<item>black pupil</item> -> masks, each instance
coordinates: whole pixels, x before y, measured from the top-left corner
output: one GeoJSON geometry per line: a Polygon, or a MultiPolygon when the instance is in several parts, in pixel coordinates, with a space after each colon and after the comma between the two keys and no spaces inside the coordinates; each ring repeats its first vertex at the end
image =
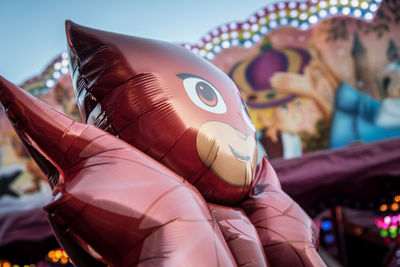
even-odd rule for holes
{"type": "Polygon", "coordinates": [[[212,88],[207,83],[203,82],[198,82],[196,85],[196,92],[203,97],[208,101],[212,101],[214,99],[215,95],[212,88]]]}

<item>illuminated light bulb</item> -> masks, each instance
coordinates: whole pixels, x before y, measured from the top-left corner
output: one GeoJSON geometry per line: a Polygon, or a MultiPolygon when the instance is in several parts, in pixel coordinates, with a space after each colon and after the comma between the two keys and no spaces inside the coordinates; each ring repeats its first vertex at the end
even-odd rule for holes
{"type": "Polygon", "coordinates": [[[262,34],[266,34],[268,32],[268,28],[264,26],[262,27],[261,27],[260,31],[262,34]]]}
{"type": "Polygon", "coordinates": [[[64,264],[68,263],[68,259],[66,258],[62,258],[61,261],[62,264],[64,264]]]}
{"type": "Polygon", "coordinates": [[[301,3],[299,7],[301,11],[302,10],[304,10],[302,11],[307,10],[307,4],[305,3],[301,3]]]}
{"type": "Polygon", "coordinates": [[[268,10],[272,12],[273,11],[275,10],[275,6],[273,5],[271,5],[267,7],[268,10]]]}
{"type": "Polygon", "coordinates": [[[216,29],[214,29],[213,31],[212,29],[212,34],[213,36],[217,36],[219,33],[220,32],[216,29]]]}
{"type": "Polygon", "coordinates": [[[68,53],[67,52],[63,52],[61,55],[62,59],[68,59],[68,53]]]}
{"type": "Polygon", "coordinates": [[[197,44],[198,47],[202,47],[204,44],[204,43],[201,39],[197,44]]]}
{"type": "Polygon", "coordinates": [[[285,7],[285,3],[281,2],[278,4],[278,8],[280,9],[284,9],[285,7]]]}
{"type": "Polygon", "coordinates": [[[371,12],[375,12],[377,9],[377,5],[375,4],[371,4],[369,8],[371,12]]]}
{"type": "Polygon", "coordinates": [[[60,78],[61,74],[59,71],[57,71],[52,74],[53,78],[57,80],[58,79],[60,78]]]}
{"type": "Polygon", "coordinates": [[[199,51],[199,55],[203,57],[206,55],[206,51],[202,49],[202,50],[199,51]]]}
{"type": "Polygon", "coordinates": [[[250,32],[246,31],[244,32],[243,33],[243,38],[247,39],[250,38],[251,35],[250,32]]]}
{"type": "Polygon", "coordinates": [[[332,228],[332,222],[328,220],[324,220],[321,224],[321,229],[325,231],[330,231],[332,228]]]}
{"type": "Polygon", "coordinates": [[[352,0],[351,2],[351,6],[354,7],[358,7],[359,3],[359,1],[357,0],[352,0]]]}
{"type": "Polygon", "coordinates": [[[386,204],[382,204],[379,209],[381,212],[384,212],[388,210],[388,205],[386,204]]]}
{"type": "Polygon", "coordinates": [[[4,267],[11,267],[11,266],[10,262],[3,262],[2,265],[4,267]]]}
{"type": "Polygon", "coordinates": [[[361,10],[357,9],[356,8],[353,12],[354,16],[357,17],[361,17],[362,13],[361,10]]]}
{"type": "Polygon", "coordinates": [[[279,16],[282,18],[286,17],[286,13],[287,14],[285,10],[282,10],[279,12],[279,16]]]}
{"type": "Polygon", "coordinates": [[[63,67],[61,70],[62,75],[63,74],[67,74],[69,70],[68,69],[67,67],[63,67]]]}
{"type": "Polygon", "coordinates": [[[327,244],[331,244],[333,243],[335,239],[333,235],[334,234],[328,234],[326,235],[325,235],[324,239],[327,244]]]}
{"type": "Polygon", "coordinates": [[[337,5],[338,3],[338,1],[336,0],[330,0],[330,5],[333,6],[337,5]]]}
{"type": "Polygon", "coordinates": [[[199,53],[199,49],[197,48],[193,48],[192,51],[194,54],[198,54],[199,53]]]}
{"type": "Polygon", "coordinates": [[[262,9],[257,12],[257,13],[260,17],[265,15],[265,11],[266,10],[262,9]]]}
{"type": "Polygon", "coordinates": [[[277,17],[276,13],[270,13],[269,16],[270,20],[275,20],[277,17]]]}
{"type": "Polygon", "coordinates": [[[318,22],[318,20],[317,16],[313,15],[311,16],[310,16],[308,20],[310,22],[308,23],[314,24],[318,22]]]}
{"type": "Polygon", "coordinates": [[[308,14],[306,13],[301,13],[300,15],[300,19],[303,20],[307,20],[308,16],[308,14]]]}
{"type": "Polygon", "coordinates": [[[233,30],[237,29],[237,23],[233,22],[231,23],[230,23],[229,27],[232,31],[233,30]]]}
{"type": "Polygon", "coordinates": [[[222,25],[220,29],[222,33],[223,31],[224,33],[228,31],[228,26],[224,25],[223,26],[222,25]]]}
{"type": "Polygon", "coordinates": [[[51,79],[50,79],[46,81],[46,85],[48,88],[52,88],[55,84],[55,81],[51,79]]]}
{"type": "Polygon", "coordinates": [[[391,217],[390,216],[386,216],[385,218],[384,216],[384,220],[385,224],[389,224],[391,221],[391,217]]]}
{"type": "Polygon", "coordinates": [[[69,65],[68,60],[64,59],[65,60],[62,60],[61,64],[63,67],[67,67],[69,65]]]}
{"type": "Polygon", "coordinates": [[[245,24],[242,24],[242,29],[244,30],[248,30],[250,27],[251,26],[247,23],[243,23],[245,24]]]}
{"type": "Polygon", "coordinates": [[[327,6],[327,2],[326,1],[323,1],[319,2],[320,9],[321,8],[326,8],[327,6]]]}
{"type": "Polygon", "coordinates": [[[380,236],[384,238],[388,236],[388,231],[383,229],[381,229],[380,232],[380,236]]]}
{"type": "Polygon", "coordinates": [[[338,11],[337,7],[330,7],[329,12],[330,14],[334,15],[338,13],[338,11]]]}
{"type": "Polygon", "coordinates": [[[340,3],[343,5],[348,5],[348,0],[340,0],[340,3]]]}
{"type": "Polygon", "coordinates": [[[299,21],[297,20],[293,20],[289,23],[294,27],[298,27],[299,25],[299,21]]]}
{"type": "Polygon", "coordinates": [[[398,211],[399,209],[399,204],[397,203],[393,203],[391,206],[391,210],[394,211],[398,211]]]}
{"type": "Polygon", "coordinates": [[[253,24],[251,27],[251,31],[255,32],[259,29],[259,25],[257,24],[253,24]]]}
{"type": "Polygon", "coordinates": [[[367,12],[364,16],[365,19],[368,20],[372,20],[373,18],[373,14],[369,12],[367,12]]]}
{"type": "Polygon", "coordinates": [[[309,28],[309,24],[307,23],[303,23],[300,25],[300,29],[303,30],[307,30],[309,28]]]}
{"type": "Polygon", "coordinates": [[[210,41],[211,39],[211,35],[210,34],[206,34],[204,37],[204,38],[206,41],[210,41]]]}
{"type": "Polygon", "coordinates": [[[205,45],[205,49],[207,50],[211,50],[213,46],[212,43],[208,43],[205,45]]]}
{"type": "Polygon", "coordinates": [[[191,49],[191,46],[189,44],[185,44],[184,47],[189,50],[191,49]]]}
{"type": "Polygon", "coordinates": [[[208,60],[210,60],[214,59],[215,56],[214,53],[210,52],[206,54],[208,55],[206,56],[208,60]]]}
{"type": "Polygon", "coordinates": [[[62,256],[62,252],[59,250],[58,249],[55,253],[55,257],[58,259],[60,259],[62,256]]]}
{"type": "Polygon", "coordinates": [[[287,25],[288,24],[288,20],[286,18],[282,18],[281,20],[280,18],[280,24],[283,25],[287,25]]]}
{"type": "Polygon", "coordinates": [[[225,47],[225,49],[230,47],[230,42],[228,41],[223,41],[221,45],[224,49],[225,47]]]}
{"type": "Polygon", "coordinates": [[[261,39],[260,35],[256,34],[255,35],[254,34],[252,38],[253,42],[256,42],[260,40],[261,39]]]}
{"type": "Polygon", "coordinates": [[[293,1],[291,1],[290,3],[289,1],[288,7],[292,9],[296,8],[297,3],[293,1]]]}
{"type": "Polygon", "coordinates": [[[272,29],[277,27],[278,25],[276,21],[272,21],[269,23],[269,27],[272,29]]]}
{"type": "Polygon", "coordinates": [[[56,62],[56,64],[55,62],[53,66],[55,70],[60,70],[62,66],[63,65],[59,62],[56,62]]]}
{"type": "Polygon", "coordinates": [[[265,17],[261,17],[263,18],[260,18],[259,23],[262,25],[266,23],[267,21],[265,17]]]}
{"type": "Polygon", "coordinates": [[[311,13],[315,13],[317,10],[316,6],[312,6],[309,8],[309,12],[311,13]]]}
{"type": "Polygon", "coordinates": [[[227,40],[229,38],[229,34],[228,33],[224,33],[221,35],[221,39],[223,40],[227,40]]]}
{"type": "Polygon", "coordinates": [[[233,41],[232,39],[231,45],[234,46],[238,46],[239,44],[239,40],[238,39],[234,39],[233,41]]]}
{"type": "Polygon", "coordinates": [[[252,47],[253,43],[251,41],[247,40],[244,44],[245,47],[248,48],[252,47]]]}
{"type": "Polygon", "coordinates": [[[319,16],[322,18],[326,17],[328,14],[329,13],[325,10],[323,9],[319,11],[319,16]]]}
{"type": "Polygon", "coordinates": [[[360,6],[361,6],[361,8],[365,10],[366,8],[367,10],[369,6],[368,2],[364,2],[366,1],[362,2],[360,6]]]}
{"type": "Polygon", "coordinates": [[[213,50],[215,53],[218,53],[222,50],[220,46],[215,46],[213,50]]]}
{"type": "Polygon", "coordinates": [[[249,20],[251,23],[255,23],[257,21],[257,17],[253,15],[253,16],[250,17],[249,20]]]}
{"type": "Polygon", "coordinates": [[[213,43],[217,44],[220,43],[220,38],[216,37],[214,38],[213,39],[213,43]]]}
{"type": "Polygon", "coordinates": [[[298,13],[298,11],[296,10],[292,10],[290,13],[290,17],[294,18],[297,17],[298,13]]]}
{"type": "Polygon", "coordinates": [[[230,34],[232,38],[237,38],[239,36],[238,32],[234,31],[232,32],[230,33],[232,34],[230,34]]]}
{"type": "Polygon", "coordinates": [[[349,7],[346,7],[342,9],[342,12],[344,15],[348,15],[350,12],[351,11],[349,7]]]}
{"type": "Polygon", "coordinates": [[[396,195],[394,198],[395,203],[396,202],[400,202],[400,195],[396,195]]]}

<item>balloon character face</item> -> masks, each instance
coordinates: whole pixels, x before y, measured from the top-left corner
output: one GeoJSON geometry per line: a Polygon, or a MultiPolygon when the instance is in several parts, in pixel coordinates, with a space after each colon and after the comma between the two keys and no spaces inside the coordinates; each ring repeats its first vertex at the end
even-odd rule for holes
{"type": "Polygon", "coordinates": [[[254,126],[236,87],[229,77],[210,63],[198,57],[181,47],[158,41],[138,38],[91,29],[67,21],[66,29],[70,55],[71,71],[81,114],[85,121],[109,132],[136,147],[177,173],[196,186],[208,201],[222,203],[234,203],[240,201],[248,192],[254,181],[257,156],[254,126]]]}

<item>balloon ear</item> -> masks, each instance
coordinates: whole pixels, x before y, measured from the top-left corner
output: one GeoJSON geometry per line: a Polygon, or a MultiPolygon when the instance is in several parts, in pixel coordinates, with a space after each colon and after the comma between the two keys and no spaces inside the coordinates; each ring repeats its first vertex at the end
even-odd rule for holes
{"type": "Polygon", "coordinates": [[[87,122],[87,117],[103,97],[123,83],[127,81],[135,75],[120,50],[110,43],[109,39],[113,39],[116,34],[110,33],[89,28],[82,26],[67,20],[65,25],[66,27],[66,32],[70,62],[70,69],[79,108],[83,121],[87,122]]]}
{"type": "Polygon", "coordinates": [[[64,177],[64,172],[67,171],[71,163],[81,159],[78,157],[68,156],[67,151],[73,148],[79,139],[81,134],[88,126],[78,122],[59,112],[37,99],[0,76],[0,102],[4,107],[7,115],[13,126],[26,148],[38,165],[48,178],[50,185],[54,188],[59,182],[60,177],[64,177]]]}
{"type": "Polygon", "coordinates": [[[65,23],[66,34],[68,46],[72,53],[77,55],[77,57],[83,58],[88,54],[101,48],[105,44],[94,34],[95,30],[76,24],[69,20],[68,19],[65,23]]]}

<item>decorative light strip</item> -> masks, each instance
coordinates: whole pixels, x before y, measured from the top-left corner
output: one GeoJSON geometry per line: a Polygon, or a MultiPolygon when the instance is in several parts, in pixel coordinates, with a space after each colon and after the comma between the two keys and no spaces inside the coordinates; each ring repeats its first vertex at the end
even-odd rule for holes
{"type": "Polygon", "coordinates": [[[379,209],[382,213],[387,214],[388,212],[393,213],[383,217],[383,216],[377,218],[375,221],[376,226],[380,229],[380,233],[381,237],[385,238],[394,239],[398,238],[400,235],[400,213],[398,213],[400,208],[400,194],[394,197],[392,204],[382,204],[379,209]]]}
{"type": "Polygon", "coordinates": [[[333,15],[344,15],[362,19],[368,21],[372,20],[381,0],[311,0],[304,2],[297,2],[291,1],[278,3],[269,5],[259,10],[252,15],[245,22],[232,22],[221,26],[207,33],[200,41],[195,44],[183,44],[182,46],[207,59],[211,60],[221,51],[232,46],[243,46],[249,49],[266,34],[276,28],[283,26],[290,26],[305,30],[309,29],[312,25],[317,23],[321,20],[333,15]]]}
{"type": "Polygon", "coordinates": [[[48,92],[57,82],[59,78],[68,73],[69,73],[69,66],[68,53],[64,52],[55,59],[48,65],[41,75],[35,77],[27,81],[20,85],[20,87],[34,95],[41,94],[48,92]]]}
{"type": "MultiPolygon", "coordinates": [[[[243,46],[249,49],[266,34],[276,28],[283,26],[290,26],[306,30],[321,20],[334,15],[344,15],[351,16],[369,21],[372,20],[381,0],[309,0],[299,2],[291,1],[272,4],[260,9],[243,22],[233,22],[226,24],[214,29],[208,33],[195,44],[183,44],[181,45],[202,57],[211,60],[219,53],[223,50],[233,46],[243,46]]],[[[41,94],[46,92],[54,86],[59,78],[64,74],[68,73],[68,54],[63,51],[46,69],[42,74],[25,82],[21,87],[33,94],[41,94]]]]}

